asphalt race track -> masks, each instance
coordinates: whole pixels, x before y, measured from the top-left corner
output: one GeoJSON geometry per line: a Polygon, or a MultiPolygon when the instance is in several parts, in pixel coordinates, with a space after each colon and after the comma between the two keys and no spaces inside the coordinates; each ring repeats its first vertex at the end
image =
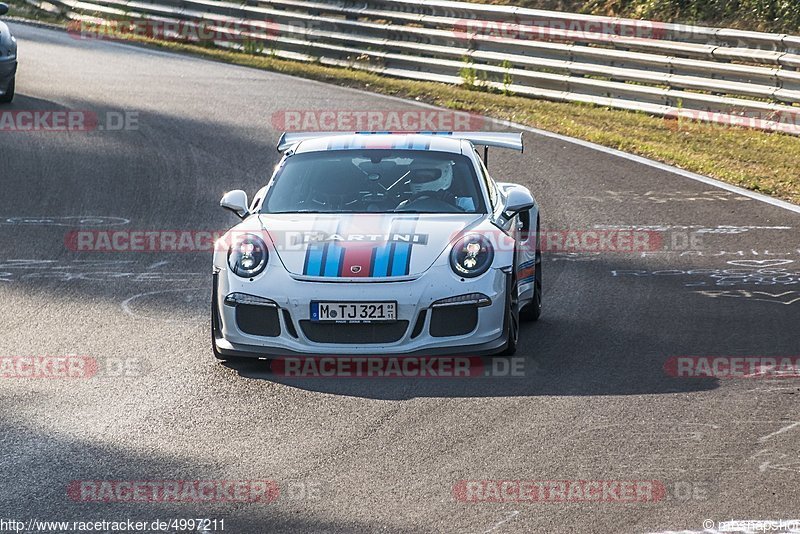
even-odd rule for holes
{"type": "Polygon", "coordinates": [[[69,232],[82,229],[175,230],[224,230],[237,221],[217,205],[223,192],[241,187],[253,195],[278,161],[273,114],[286,110],[404,110],[415,104],[285,76],[119,44],[76,40],[63,33],[12,23],[21,50],[16,101],[2,111],[90,110],[100,117],[123,113],[136,118],[136,129],[59,132],[0,132],[0,357],[79,355],[101,362],[97,376],[81,379],[0,378],[0,519],[77,521],[199,518],[224,519],[225,532],[629,532],[702,531],[706,520],[788,520],[800,517],[800,378],[693,378],[669,376],[664,365],[674,356],[800,356],[800,213],[558,139],[527,133],[525,154],[493,150],[489,166],[495,177],[529,186],[542,206],[545,230],[645,229],[656,233],[664,246],[653,252],[546,253],[544,266],[545,310],[541,320],[521,331],[524,376],[438,379],[288,378],[274,375],[267,363],[223,364],[214,360],[209,343],[210,252],[76,252],[67,245],[69,232]],[[67,490],[84,481],[270,480],[281,489],[275,502],[92,502],[67,490]],[[462,481],[657,481],[658,498],[633,502],[586,499],[506,502],[464,499],[454,488],[462,481]]]}

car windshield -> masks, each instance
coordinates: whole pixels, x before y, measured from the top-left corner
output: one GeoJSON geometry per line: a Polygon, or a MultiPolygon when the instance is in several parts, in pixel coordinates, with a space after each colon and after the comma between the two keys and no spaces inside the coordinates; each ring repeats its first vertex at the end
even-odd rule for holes
{"type": "Polygon", "coordinates": [[[302,153],[288,157],[277,171],[261,209],[262,213],[364,213],[368,212],[383,213],[401,212],[412,213],[485,213],[484,201],[472,163],[466,156],[454,153],[426,151],[365,149],[302,153]]]}

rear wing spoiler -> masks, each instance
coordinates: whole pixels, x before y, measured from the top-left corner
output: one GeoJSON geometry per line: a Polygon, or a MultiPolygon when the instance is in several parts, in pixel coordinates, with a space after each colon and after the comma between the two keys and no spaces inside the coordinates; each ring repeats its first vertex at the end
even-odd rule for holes
{"type": "Polygon", "coordinates": [[[408,134],[446,136],[469,141],[474,145],[480,145],[486,147],[494,147],[505,148],[523,152],[522,133],[486,132],[443,132],[429,131],[407,132],[385,132],[377,131],[373,132],[359,131],[351,132],[335,131],[333,132],[284,132],[281,136],[277,146],[277,151],[282,152],[302,141],[318,138],[333,136],[360,134],[364,135],[391,134],[403,135],[408,134]]]}

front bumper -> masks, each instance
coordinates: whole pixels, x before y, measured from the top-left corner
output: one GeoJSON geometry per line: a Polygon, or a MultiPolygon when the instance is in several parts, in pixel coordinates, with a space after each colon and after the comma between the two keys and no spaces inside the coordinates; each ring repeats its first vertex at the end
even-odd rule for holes
{"type": "MultiPolygon", "coordinates": [[[[503,270],[494,268],[477,279],[462,281],[453,274],[449,266],[435,266],[417,278],[393,281],[339,282],[298,280],[279,266],[272,265],[253,281],[240,278],[224,270],[215,275],[214,308],[217,318],[214,335],[217,350],[221,355],[263,357],[306,355],[444,355],[448,354],[471,355],[485,355],[503,351],[507,342],[505,317],[508,276],[503,270]],[[390,328],[399,333],[396,340],[385,342],[351,339],[345,342],[322,342],[312,340],[319,337],[318,324],[310,322],[311,300],[325,301],[397,301],[398,321],[406,324],[390,328]],[[471,293],[480,293],[490,298],[491,303],[477,308],[476,327],[467,333],[441,337],[431,336],[431,326],[434,315],[432,305],[439,300],[471,293]],[[270,316],[280,322],[279,335],[265,336],[254,335],[243,332],[238,322],[236,306],[225,304],[225,297],[232,293],[240,293],[269,299],[275,303],[278,311],[270,310],[270,316]]],[[[349,325],[334,324],[329,328],[345,332],[349,325]]],[[[446,313],[455,313],[464,308],[452,307],[446,313]]],[[[440,320],[442,307],[436,311],[440,320]]]]}

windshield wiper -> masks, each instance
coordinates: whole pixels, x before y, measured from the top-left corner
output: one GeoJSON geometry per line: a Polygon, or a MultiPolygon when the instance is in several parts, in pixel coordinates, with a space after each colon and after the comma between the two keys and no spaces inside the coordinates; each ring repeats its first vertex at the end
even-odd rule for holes
{"type": "Polygon", "coordinates": [[[269,215],[282,214],[312,214],[331,213],[335,212],[325,212],[317,210],[294,210],[292,211],[266,212],[260,212],[260,213],[269,215]]]}
{"type": "Polygon", "coordinates": [[[422,214],[440,214],[457,213],[455,212],[442,212],[430,211],[410,210],[395,210],[391,212],[388,213],[399,213],[422,214]]]}

